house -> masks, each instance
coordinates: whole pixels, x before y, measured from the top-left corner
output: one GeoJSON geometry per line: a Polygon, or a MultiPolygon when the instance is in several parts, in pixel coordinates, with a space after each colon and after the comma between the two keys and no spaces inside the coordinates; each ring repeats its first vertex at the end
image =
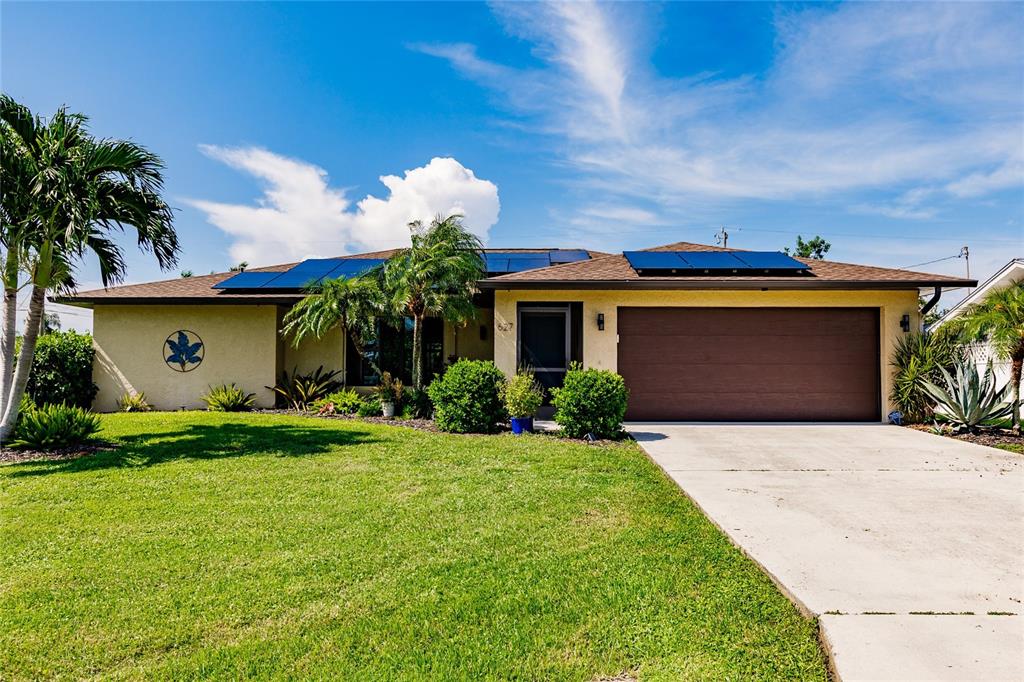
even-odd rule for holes
{"type": "MultiPolygon", "coordinates": [[[[971,305],[981,302],[989,292],[1007,287],[1013,284],[1024,281],[1024,259],[1016,257],[946,312],[930,327],[934,329],[938,328],[963,314],[971,305]]],[[[991,360],[996,374],[997,386],[1004,386],[1010,379],[1010,361],[996,356],[988,343],[975,343],[970,346],[971,354],[979,369],[983,371],[991,360]]]]}
{"type": "MultiPolygon", "coordinates": [[[[460,327],[437,320],[425,327],[425,368],[435,373],[454,358],[492,359],[506,374],[528,364],[546,386],[558,386],[572,361],[623,374],[631,394],[628,418],[639,420],[748,420],[879,421],[887,413],[890,378],[888,359],[896,339],[919,325],[918,291],[974,285],[975,281],[909,271],[787,257],[782,253],[742,251],[681,242],[641,251],[607,254],[581,249],[494,249],[483,252],[488,276],[479,283],[477,318],[460,327]]],[[[302,295],[302,286],[319,277],[353,275],[394,253],[384,251],[256,269],[83,292],[60,300],[94,309],[96,410],[111,410],[125,391],[141,391],[157,409],[195,408],[207,386],[231,381],[256,394],[259,406],[273,405],[271,387],[282,370],[342,369],[351,386],[368,385],[376,378],[339,329],[296,348],[280,334],[282,316],[302,295]]],[[[368,353],[375,353],[381,367],[407,375],[411,342],[408,326],[398,329],[383,328],[368,353]]]]}

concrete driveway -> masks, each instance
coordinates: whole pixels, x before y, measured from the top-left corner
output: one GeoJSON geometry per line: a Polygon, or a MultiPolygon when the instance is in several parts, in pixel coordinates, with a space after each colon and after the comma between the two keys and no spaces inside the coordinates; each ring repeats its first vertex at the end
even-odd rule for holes
{"type": "Polygon", "coordinates": [[[633,424],[626,426],[656,463],[750,556],[759,563],[805,612],[819,617],[825,641],[841,680],[1024,680],[1024,457],[899,427],[877,425],[633,424]]]}

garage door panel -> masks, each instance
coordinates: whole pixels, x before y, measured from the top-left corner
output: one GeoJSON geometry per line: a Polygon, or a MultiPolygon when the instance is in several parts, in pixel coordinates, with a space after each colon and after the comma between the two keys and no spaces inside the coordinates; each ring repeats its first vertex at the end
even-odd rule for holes
{"type": "Polygon", "coordinates": [[[643,346],[653,359],[661,357],[679,358],[671,364],[711,364],[730,365],[740,361],[749,361],[762,364],[796,364],[805,365],[838,363],[843,364],[859,363],[866,353],[873,353],[874,339],[851,336],[838,337],[830,343],[817,343],[808,347],[802,347],[800,357],[795,360],[793,350],[794,345],[806,346],[800,337],[766,335],[753,347],[748,337],[710,335],[703,337],[684,335],[654,336],[643,340],[637,339],[636,343],[643,346]]]}
{"type": "Polygon", "coordinates": [[[697,420],[873,420],[879,418],[879,309],[863,308],[622,308],[618,309],[619,369],[631,391],[629,419],[697,420]]]}
{"type": "Polygon", "coordinates": [[[834,365],[821,368],[810,368],[804,364],[767,365],[759,364],[711,364],[679,366],[668,363],[653,363],[638,368],[630,374],[630,380],[644,382],[643,393],[664,392],[668,390],[681,390],[694,387],[705,393],[737,393],[737,387],[743,387],[743,391],[762,393],[837,392],[873,392],[876,385],[874,378],[863,371],[863,367],[858,364],[834,365]],[[837,384],[842,386],[841,390],[836,389],[837,384]]]}

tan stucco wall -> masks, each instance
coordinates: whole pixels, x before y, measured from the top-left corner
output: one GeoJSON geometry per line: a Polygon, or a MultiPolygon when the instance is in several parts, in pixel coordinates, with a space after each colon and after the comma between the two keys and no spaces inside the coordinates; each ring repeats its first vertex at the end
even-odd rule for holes
{"type": "Polygon", "coordinates": [[[475,319],[469,321],[464,325],[455,325],[445,321],[443,346],[445,362],[450,356],[474,360],[492,360],[494,355],[493,309],[483,308],[477,310],[477,315],[475,319]],[[484,338],[481,340],[481,326],[485,329],[484,338]]]}
{"type": "Polygon", "coordinates": [[[284,361],[283,369],[291,374],[297,366],[299,373],[306,373],[314,371],[322,364],[324,371],[339,370],[344,371],[345,361],[346,340],[340,326],[330,330],[320,339],[309,337],[303,340],[297,349],[290,338],[284,340],[284,361]]]}
{"type": "Polygon", "coordinates": [[[116,400],[127,391],[144,392],[148,401],[157,409],[205,408],[199,397],[211,385],[234,382],[245,390],[256,394],[258,406],[273,406],[273,393],[264,386],[273,385],[278,362],[277,307],[272,305],[213,305],[197,306],[175,305],[96,305],[93,320],[96,351],[93,374],[99,390],[93,407],[100,411],[116,410],[116,400]],[[174,371],[164,363],[164,342],[170,334],[183,329],[198,333],[204,344],[204,360],[196,369],[185,373],[174,371]]]}
{"type": "Polygon", "coordinates": [[[495,292],[494,359],[499,368],[510,375],[516,368],[516,311],[518,302],[583,302],[583,362],[585,366],[617,370],[617,310],[619,306],[742,307],[876,307],[880,309],[880,347],[882,403],[886,414],[893,408],[888,399],[892,376],[889,360],[894,345],[903,333],[898,322],[905,313],[911,316],[911,330],[918,326],[918,293],[916,289],[905,291],[660,291],[516,290],[495,292]],[[605,330],[598,331],[595,318],[599,312],[605,314],[605,330]]]}

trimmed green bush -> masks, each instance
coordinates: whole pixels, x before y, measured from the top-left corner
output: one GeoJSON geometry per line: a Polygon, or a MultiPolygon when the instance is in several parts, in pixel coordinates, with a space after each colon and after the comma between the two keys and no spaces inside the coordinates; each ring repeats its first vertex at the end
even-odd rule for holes
{"type": "Polygon", "coordinates": [[[359,409],[363,401],[362,397],[353,389],[343,389],[334,392],[318,400],[313,403],[313,408],[320,413],[327,414],[355,414],[359,409]]]}
{"type": "Polygon", "coordinates": [[[91,335],[68,331],[49,333],[39,337],[27,386],[27,392],[38,405],[59,404],[89,408],[98,390],[92,379],[94,352],[91,335]]]}
{"type": "Polygon", "coordinates": [[[552,403],[556,410],[554,419],[569,437],[582,438],[590,434],[598,438],[615,438],[621,434],[628,400],[628,391],[620,374],[606,370],[584,369],[578,364],[574,364],[567,373],[562,388],[552,389],[552,403]]]}
{"type": "Polygon", "coordinates": [[[255,393],[245,393],[244,390],[231,383],[209,388],[208,392],[200,397],[205,402],[209,411],[230,412],[247,411],[252,409],[255,399],[255,393]]]}
{"type": "Polygon", "coordinates": [[[80,407],[57,404],[30,408],[20,417],[15,430],[14,446],[43,450],[54,450],[74,447],[80,445],[101,428],[99,416],[80,407]]]}
{"type": "Polygon", "coordinates": [[[428,394],[434,406],[435,423],[440,430],[461,433],[490,433],[496,431],[499,424],[507,420],[507,414],[500,395],[506,379],[503,374],[491,361],[458,360],[444,374],[429,385],[428,394]]]}

